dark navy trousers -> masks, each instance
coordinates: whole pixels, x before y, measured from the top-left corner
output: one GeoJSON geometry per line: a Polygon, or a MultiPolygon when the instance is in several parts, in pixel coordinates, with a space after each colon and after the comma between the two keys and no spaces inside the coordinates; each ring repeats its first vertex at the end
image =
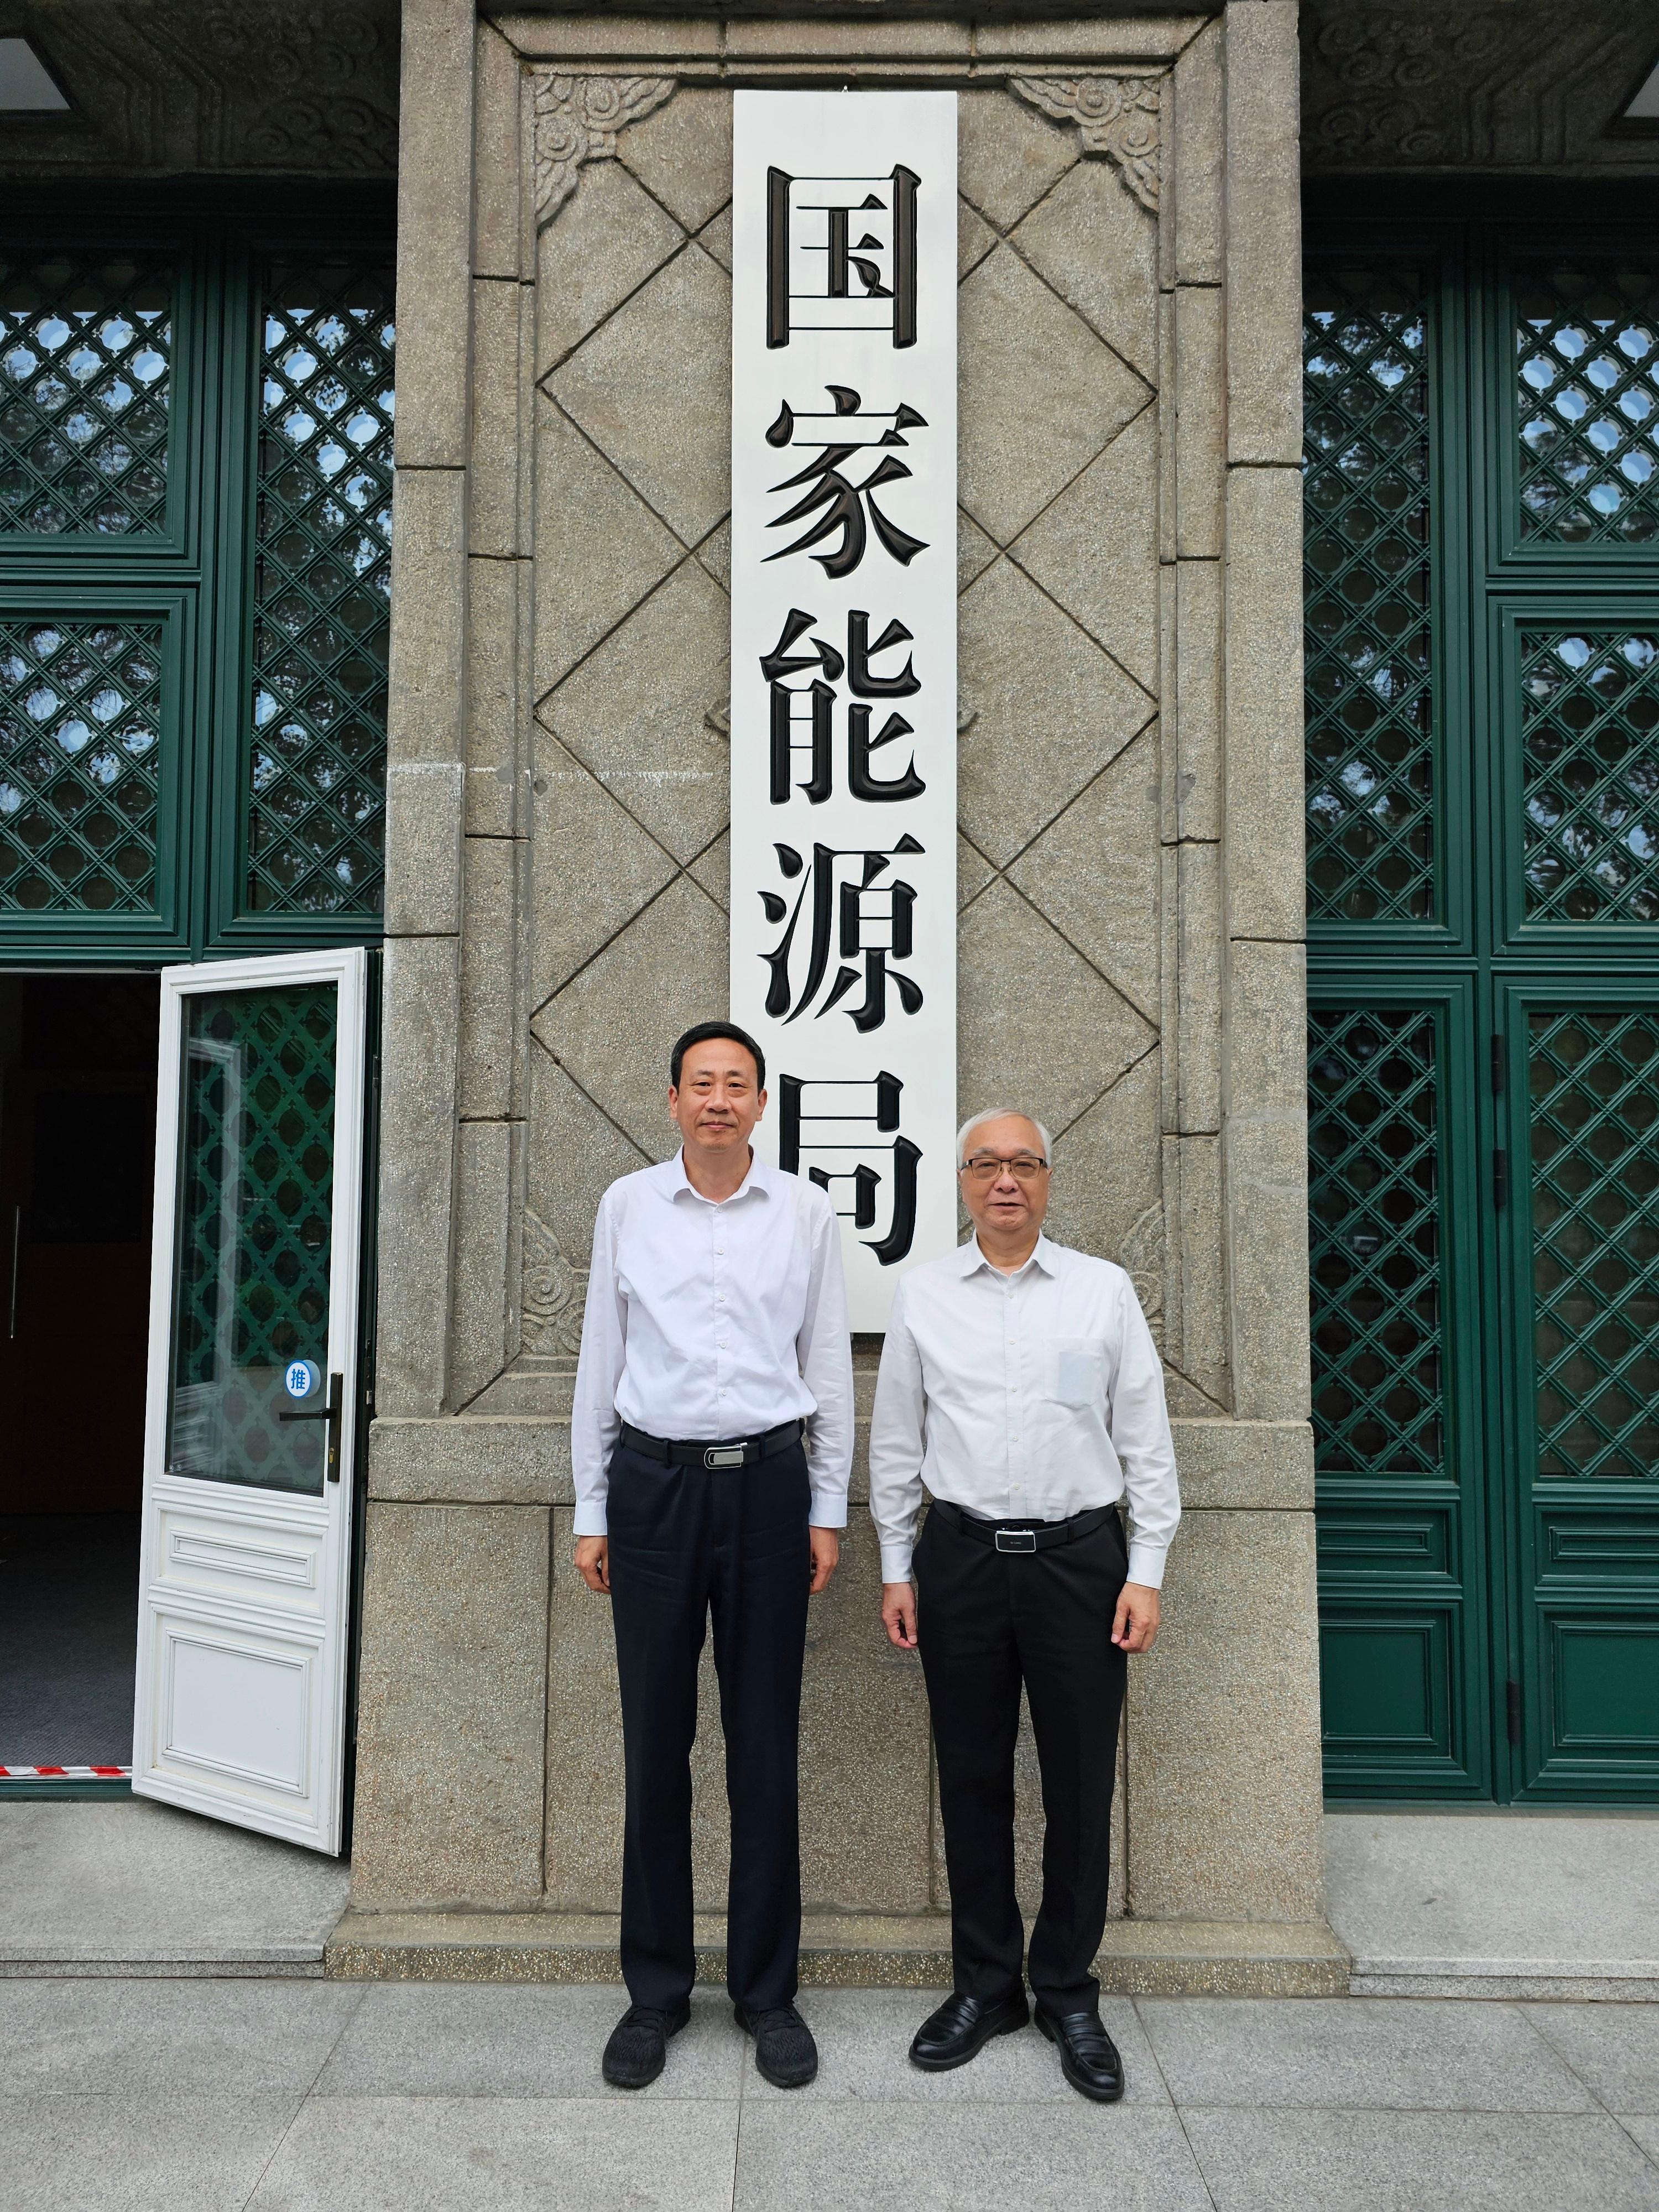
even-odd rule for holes
{"type": "Polygon", "coordinates": [[[796,1994],[800,1923],[798,1781],[799,1720],[810,1577],[810,1485],[800,1445],[745,1467],[716,1470],[663,1464],[619,1444],[611,1461],[608,1500],[609,1564],[623,1723],[626,1795],[621,1937],[623,1973],[633,2002],[672,2009],[689,1993],[694,1979],[690,1753],[696,1729],[698,1662],[710,1616],[720,1689],[732,1832],[727,1931],[728,1990],[733,1999],[759,2010],[788,2004],[796,1994]]]}
{"type": "Polygon", "coordinates": [[[1021,1988],[1024,1929],[1015,1887],[1014,1766],[1022,1686],[1026,1693],[1039,1759],[1045,1821],[1042,1899],[1030,1935],[1028,1970],[1033,1993],[1060,2015],[1093,2005],[1099,1993],[1092,1966],[1107,1921],[1116,1743],[1127,1674],[1127,1655],[1111,1641],[1112,1620],[1127,1572],[1127,1548],[1117,1514],[1078,1540],[1032,1553],[1001,1553],[962,1529],[945,1510],[930,1511],[913,1560],[919,1601],[919,1646],[930,1701],[951,1911],[957,1990],[990,2001],[1021,1988]]]}

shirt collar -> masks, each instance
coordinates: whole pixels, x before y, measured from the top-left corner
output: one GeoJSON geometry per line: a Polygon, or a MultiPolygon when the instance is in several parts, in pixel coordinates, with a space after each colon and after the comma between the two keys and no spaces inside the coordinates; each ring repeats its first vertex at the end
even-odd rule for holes
{"type": "Polygon", "coordinates": [[[747,1176],[728,1200],[719,1201],[708,1200],[691,1185],[684,1170],[683,1147],[663,1167],[665,1194],[672,1201],[677,1201],[685,1194],[704,1204],[731,1205],[755,1190],[769,1198],[775,1188],[776,1173],[755,1150],[747,1176]]]}
{"type": "MultiPolygon", "coordinates": [[[[956,1249],[957,1271],[964,1280],[982,1268],[995,1273],[1001,1273],[993,1267],[979,1245],[976,1232],[956,1249]]],[[[1056,1273],[1056,1249],[1041,1231],[1036,1244],[1028,1261],[1008,1279],[1019,1279],[1030,1268],[1036,1267],[1052,1279],[1056,1273]]]]}

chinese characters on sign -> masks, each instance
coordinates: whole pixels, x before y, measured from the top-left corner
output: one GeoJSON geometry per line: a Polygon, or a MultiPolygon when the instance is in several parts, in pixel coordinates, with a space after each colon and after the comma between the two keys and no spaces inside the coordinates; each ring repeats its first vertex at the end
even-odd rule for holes
{"type": "Polygon", "coordinates": [[[732,658],[732,1012],[766,1048],[771,1103],[757,1136],[781,1166],[817,1181],[842,1218],[853,1328],[882,1329],[899,1272],[955,1244],[956,358],[956,100],[953,94],[738,93],[734,153],[732,658]]]}

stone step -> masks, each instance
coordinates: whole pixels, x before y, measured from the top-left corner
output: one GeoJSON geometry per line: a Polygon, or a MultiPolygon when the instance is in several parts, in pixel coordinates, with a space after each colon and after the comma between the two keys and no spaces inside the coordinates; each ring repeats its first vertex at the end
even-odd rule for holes
{"type": "MultiPolygon", "coordinates": [[[[573,1983],[621,1981],[617,1918],[610,1914],[452,1912],[345,1914],[325,1947],[325,1972],[334,1978],[573,1983]]],[[[1096,1966],[1104,1989],[1112,1994],[1281,1996],[1347,1994],[1349,1956],[1323,1923],[1249,1923],[1125,1919],[1110,1923],[1096,1966]]],[[[890,1916],[808,1913],[803,1926],[800,1976],[802,1986],[942,1988],[951,1981],[949,1923],[944,1915],[890,1916]]],[[[699,1980],[719,1984],[726,1972],[723,1916],[703,1916],[696,1925],[699,1980]]]]}

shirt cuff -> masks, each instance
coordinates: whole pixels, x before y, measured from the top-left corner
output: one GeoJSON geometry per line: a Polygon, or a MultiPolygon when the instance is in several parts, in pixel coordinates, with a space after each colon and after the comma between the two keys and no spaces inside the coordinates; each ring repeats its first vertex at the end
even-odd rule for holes
{"type": "Polygon", "coordinates": [[[605,1499],[577,1501],[573,1517],[573,1533],[575,1537],[602,1536],[608,1534],[607,1507],[605,1499]]]}
{"type": "Polygon", "coordinates": [[[848,1498],[845,1491],[820,1491],[815,1488],[811,1492],[809,1518],[811,1526],[835,1529],[844,1528],[848,1523],[848,1498]]]}
{"type": "Polygon", "coordinates": [[[1128,1548],[1127,1581],[1155,1590],[1161,1589],[1166,1556],[1167,1547],[1132,1540],[1128,1548]]]}
{"type": "Polygon", "coordinates": [[[911,1579],[914,1544],[884,1544],[881,1548],[881,1573],[884,1584],[907,1582],[911,1579]]]}

